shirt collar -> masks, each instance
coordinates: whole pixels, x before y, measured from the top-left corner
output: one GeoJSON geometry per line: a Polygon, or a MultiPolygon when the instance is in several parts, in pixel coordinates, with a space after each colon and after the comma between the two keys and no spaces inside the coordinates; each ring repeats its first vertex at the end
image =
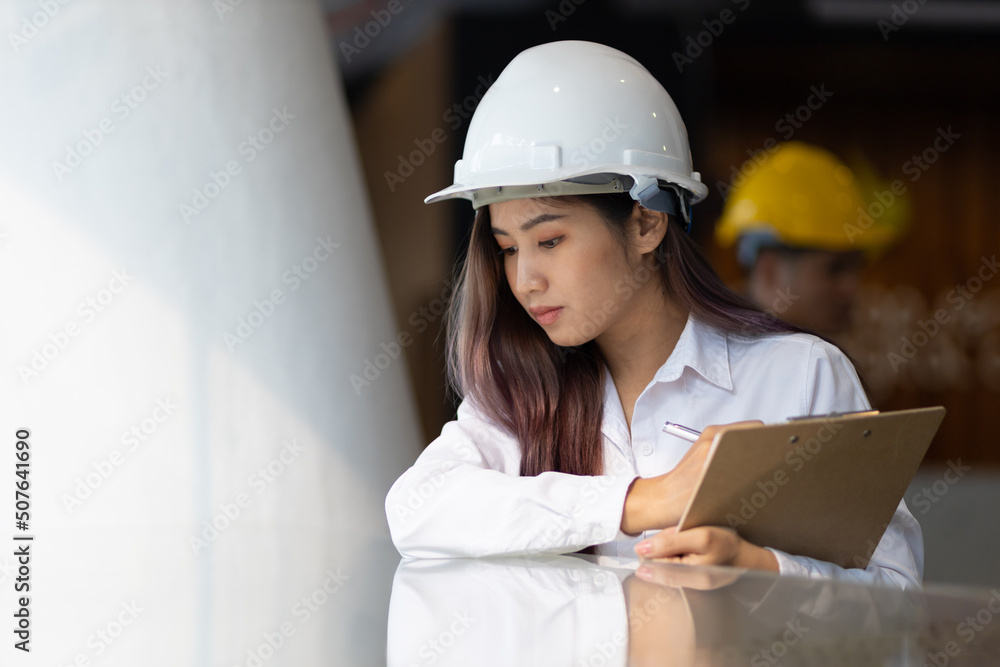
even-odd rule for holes
{"type": "MultiPolygon", "coordinates": [[[[708,381],[724,389],[731,391],[733,387],[730,369],[728,349],[728,339],[725,332],[704,323],[690,315],[678,341],[668,359],[658,370],[654,376],[654,382],[669,382],[677,380],[682,374],[685,368],[689,367],[708,381]]],[[[610,435],[615,433],[612,422],[616,423],[623,436],[627,431],[616,387],[605,362],[605,422],[601,430],[610,435]]]]}
{"type": "Polygon", "coordinates": [[[733,387],[729,362],[728,341],[726,333],[699,320],[693,315],[689,315],[687,322],[675,347],[667,360],[654,375],[654,381],[667,382],[678,380],[687,366],[699,374],[706,380],[724,389],[732,391],[733,387]]]}

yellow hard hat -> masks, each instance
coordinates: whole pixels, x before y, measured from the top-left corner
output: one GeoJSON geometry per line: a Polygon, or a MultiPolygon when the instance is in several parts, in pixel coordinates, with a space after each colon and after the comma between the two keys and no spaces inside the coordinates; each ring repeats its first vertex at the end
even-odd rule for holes
{"type": "MultiPolygon", "coordinates": [[[[870,252],[883,249],[899,235],[906,202],[894,197],[898,209],[890,212],[891,206],[876,206],[862,195],[862,186],[854,172],[828,151],[799,141],[778,144],[760,164],[748,162],[737,177],[715,232],[715,238],[720,245],[729,246],[743,237],[754,237],[758,239],[752,252],[768,243],[797,247],[842,251],[859,250],[870,252]]],[[[745,253],[741,247],[741,262],[747,264],[745,253]]]]}

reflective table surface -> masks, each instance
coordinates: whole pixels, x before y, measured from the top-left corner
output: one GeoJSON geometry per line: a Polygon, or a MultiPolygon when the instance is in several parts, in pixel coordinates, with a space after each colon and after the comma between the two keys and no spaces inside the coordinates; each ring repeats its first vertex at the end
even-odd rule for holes
{"type": "Polygon", "coordinates": [[[393,667],[420,665],[920,665],[1000,665],[1000,620],[992,622],[1000,610],[1000,591],[930,587],[912,592],[841,582],[817,581],[723,568],[708,568],[651,563],[636,570],[636,562],[611,562],[584,556],[546,556],[529,558],[401,562],[395,574],[388,616],[388,664],[393,667]]]}
{"type": "MultiPolygon", "coordinates": [[[[867,587],[849,582],[809,580],[726,568],[703,568],[572,555],[442,560],[402,560],[385,537],[324,534],[316,525],[258,532],[252,524],[233,526],[198,554],[177,535],[119,528],[105,534],[106,551],[78,548],[94,544],[95,536],[64,533],[39,545],[32,565],[42,588],[33,599],[32,654],[13,651],[11,639],[0,651],[2,665],[199,665],[224,667],[321,666],[443,666],[816,665],[1000,665],[1000,589],[928,586],[919,591],[867,587]]],[[[12,608],[5,593],[2,612],[9,619],[12,608]]]]}

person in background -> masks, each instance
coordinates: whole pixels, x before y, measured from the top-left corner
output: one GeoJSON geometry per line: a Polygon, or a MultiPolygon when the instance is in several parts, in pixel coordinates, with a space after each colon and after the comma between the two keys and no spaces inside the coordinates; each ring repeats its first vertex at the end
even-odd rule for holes
{"type": "Polygon", "coordinates": [[[823,336],[835,339],[850,327],[852,309],[858,293],[861,272],[873,256],[898,238],[905,201],[895,197],[895,207],[867,201],[863,193],[868,191],[857,174],[827,150],[800,142],[779,143],[765,161],[744,175],[731,192],[714,235],[721,247],[736,246],[737,260],[746,273],[744,293],[760,307],[786,321],[823,336]]]}

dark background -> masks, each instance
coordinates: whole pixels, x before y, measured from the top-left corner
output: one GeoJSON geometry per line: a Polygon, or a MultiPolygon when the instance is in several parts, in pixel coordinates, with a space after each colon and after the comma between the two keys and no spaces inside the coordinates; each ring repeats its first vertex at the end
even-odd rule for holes
{"type": "Polygon", "coordinates": [[[687,124],[694,165],[710,188],[709,198],[695,207],[694,234],[729,283],[738,288],[742,277],[731,252],[714,246],[711,233],[724,201],[720,188],[767,139],[785,140],[774,125],[805,102],[814,86],[834,93],[791,137],[820,145],[852,164],[863,157],[880,178],[868,195],[902,178],[908,193],[893,211],[907,218],[910,232],[866,271],[855,330],[837,342],[854,357],[869,384],[872,403],[881,410],[944,404],[949,412],[926,460],[939,463],[958,459],[982,468],[1000,465],[995,414],[1000,404],[1000,281],[989,281],[907,362],[892,369],[888,357],[929,318],[956,284],[965,284],[1000,247],[996,176],[1000,144],[996,123],[1000,109],[1000,6],[991,2],[745,2],[564,2],[560,3],[509,2],[409,5],[349,64],[336,48],[385,3],[362,3],[330,11],[331,46],[341,59],[401,330],[416,334],[406,353],[428,443],[453,414],[454,402],[445,392],[442,338],[434,325],[418,335],[409,319],[448,295],[447,280],[471,221],[471,209],[465,201],[423,206],[425,196],[451,183],[452,167],[461,154],[467,124],[454,129],[442,119],[447,108],[473,94],[482,77],[497,76],[515,55],[533,44],[574,38],[600,42],[631,54],[665,84],[687,124]],[[448,136],[402,184],[390,189],[384,175],[437,127],[448,136]],[[961,137],[913,182],[903,165],[932,145],[938,133],[949,129],[961,137]],[[679,68],[675,60],[726,9],[734,16],[699,54],[679,68]],[[906,22],[889,32],[894,9],[906,22]]]}

